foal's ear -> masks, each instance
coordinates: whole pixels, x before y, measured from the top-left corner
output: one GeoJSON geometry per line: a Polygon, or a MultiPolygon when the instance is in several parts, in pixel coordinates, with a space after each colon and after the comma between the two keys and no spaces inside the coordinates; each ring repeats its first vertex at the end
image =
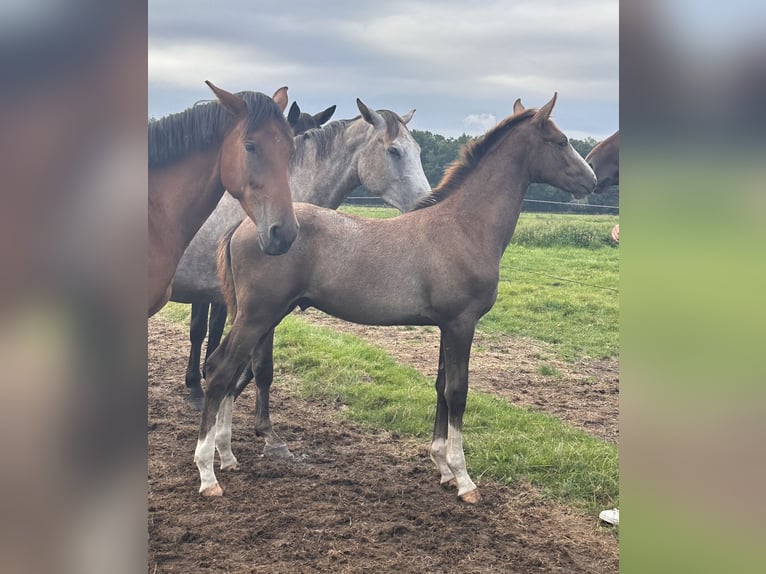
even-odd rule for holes
{"type": "Polygon", "coordinates": [[[521,98],[517,98],[515,102],[514,101],[513,110],[514,114],[517,114],[522,112],[526,110],[526,109],[521,102],[521,98]]]}
{"type": "Polygon", "coordinates": [[[314,115],[313,118],[317,123],[320,126],[327,122],[331,118],[334,113],[336,109],[336,105],[332,105],[325,110],[314,115]]]}
{"type": "Polygon", "coordinates": [[[540,108],[532,119],[532,123],[542,126],[548,119],[556,102],[557,97],[557,93],[555,91],[553,98],[541,108],[540,108]]]}
{"type": "Polygon", "coordinates": [[[235,116],[238,117],[247,113],[247,106],[245,102],[241,97],[226,91],[216,86],[211,82],[206,80],[205,82],[215,94],[220,104],[231,113],[235,116]]]}
{"type": "Polygon", "coordinates": [[[298,120],[301,112],[297,102],[294,101],[289,110],[287,118],[288,122],[291,126],[295,124],[298,120]]]}
{"type": "Polygon", "coordinates": [[[406,125],[412,118],[416,110],[417,109],[412,109],[411,111],[401,117],[402,122],[406,125]]]}
{"type": "Polygon", "coordinates": [[[375,110],[369,109],[358,97],[356,102],[361,114],[365,121],[366,121],[375,127],[381,129],[385,127],[385,119],[375,110]]]}
{"type": "Polygon", "coordinates": [[[288,90],[287,86],[283,86],[276,91],[272,97],[272,98],[284,114],[284,110],[287,108],[288,96],[287,92],[288,90]]]}

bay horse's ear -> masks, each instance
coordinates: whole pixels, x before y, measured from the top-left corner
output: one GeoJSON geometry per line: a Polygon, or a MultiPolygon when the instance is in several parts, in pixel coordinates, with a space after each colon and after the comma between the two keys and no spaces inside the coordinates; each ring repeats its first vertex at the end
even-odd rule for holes
{"type": "Polygon", "coordinates": [[[287,108],[288,96],[287,92],[289,87],[283,86],[276,91],[272,97],[273,101],[278,105],[282,112],[287,108]]]}
{"type": "Polygon", "coordinates": [[[542,126],[548,119],[556,102],[557,97],[557,93],[555,91],[552,99],[536,112],[532,119],[532,123],[542,126]]]}
{"type": "Polygon", "coordinates": [[[290,108],[287,118],[289,124],[291,125],[295,124],[298,120],[301,112],[298,104],[294,101],[290,108]]]}
{"type": "Polygon", "coordinates": [[[416,110],[417,109],[412,109],[411,111],[401,117],[402,120],[405,125],[411,120],[416,110]]]}
{"type": "Polygon", "coordinates": [[[220,104],[232,114],[237,117],[247,114],[247,106],[245,102],[241,97],[231,93],[216,86],[211,82],[206,80],[205,82],[215,94],[220,104]]]}
{"type": "Polygon", "coordinates": [[[521,98],[517,98],[515,102],[514,101],[513,110],[514,114],[517,114],[522,112],[526,110],[526,109],[521,102],[521,98]]]}
{"type": "Polygon", "coordinates": [[[356,101],[359,110],[364,120],[379,129],[384,128],[386,124],[384,119],[381,114],[374,110],[369,109],[358,97],[356,101]]]}
{"type": "Polygon", "coordinates": [[[336,109],[336,105],[332,105],[325,110],[314,115],[313,118],[317,123],[320,126],[327,122],[331,118],[334,113],[336,109]]]}

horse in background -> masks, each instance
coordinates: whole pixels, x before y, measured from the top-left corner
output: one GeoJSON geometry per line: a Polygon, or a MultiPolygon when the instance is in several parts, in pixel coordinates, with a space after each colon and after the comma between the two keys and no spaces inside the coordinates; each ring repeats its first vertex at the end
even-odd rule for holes
{"type": "Polygon", "coordinates": [[[371,325],[436,325],[441,330],[435,421],[430,454],[439,471],[441,485],[457,488],[458,498],[473,505],[481,497],[467,470],[462,443],[462,422],[467,399],[469,358],[476,324],[496,300],[501,258],[513,235],[526,191],[530,183],[547,183],[583,198],[596,186],[596,175],[550,118],[557,95],[540,109],[526,110],[517,99],[513,113],[478,140],[464,147],[460,159],[449,168],[439,186],[411,211],[393,218],[380,220],[355,217],[303,203],[294,204],[301,231],[291,250],[279,258],[265,258],[257,248],[258,230],[248,219],[227,234],[219,249],[219,270],[233,321],[231,330],[209,361],[207,387],[194,459],[200,474],[200,494],[220,497],[223,493],[213,470],[214,452],[219,452],[222,470],[239,468],[231,449],[231,420],[237,378],[251,360],[257,388],[255,429],[266,441],[264,451],[290,456],[289,450],[273,429],[269,415],[269,391],[273,376],[273,329],[296,307],[314,307],[344,320],[371,325]]]}
{"type": "Polygon", "coordinates": [[[272,98],[256,91],[233,94],[206,82],[218,99],[150,123],[148,127],[149,168],[148,179],[148,315],[154,315],[169,300],[173,275],[185,249],[228,189],[260,230],[260,246],[266,254],[277,255],[287,252],[298,234],[298,226],[293,210],[288,177],[288,168],[294,149],[292,136],[283,114],[287,104],[287,87],[279,88],[272,98]]]}
{"type": "Polygon", "coordinates": [[[330,119],[336,110],[336,105],[332,105],[323,111],[313,115],[300,110],[298,103],[294,101],[288,113],[287,120],[294,136],[299,135],[311,129],[320,127],[330,119]]]}
{"type": "Polygon", "coordinates": [[[611,186],[619,184],[619,130],[613,134],[600,142],[587,154],[585,161],[590,165],[597,177],[598,181],[594,193],[602,193],[611,186]]]}

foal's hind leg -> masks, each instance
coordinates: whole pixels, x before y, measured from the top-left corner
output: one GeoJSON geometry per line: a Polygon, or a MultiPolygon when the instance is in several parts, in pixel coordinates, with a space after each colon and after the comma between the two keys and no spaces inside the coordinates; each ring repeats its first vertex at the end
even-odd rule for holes
{"type": "Polygon", "coordinates": [[[232,394],[228,394],[221,402],[218,413],[216,422],[215,443],[221,462],[221,470],[239,470],[238,462],[231,449],[232,423],[232,414],[234,398],[232,394]]]}
{"type": "Polygon", "coordinates": [[[273,349],[274,329],[271,329],[264,337],[254,351],[252,361],[252,368],[255,378],[257,389],[255,426],[256,434],[265,438],[265,445],[263,451],[264,456],[274,456],[288,458],[293,457],[286,444],[273,429],[269,414],[270,388],[273,378],[273,349]]]}
{"type": "MultiPolygon", "coordinates": [[[[224,493],[215,476],[213,465],[216,445],[217,416],[222,416],[222,429],[228,424],[230,429],[230,419],[226,421],[226,408],[219,414],[222,402],[230,396],[233,382],[245,366],[249,356],[249,351],[259,338],[258,333],[248,326],[243,317],[243,321],[236,321],[229,335],[211,357],[208,366],[209,377],[202,412],[200,428],[194,459],[199,470],[201,484],[199,492],[206,496],[220,496],[224,493]]],[[[222,434],[221,445],[225,449],[224,443],[227,439],[222,434]]],[[[232,461],[228,459],[224,463],[232,461]]]]}

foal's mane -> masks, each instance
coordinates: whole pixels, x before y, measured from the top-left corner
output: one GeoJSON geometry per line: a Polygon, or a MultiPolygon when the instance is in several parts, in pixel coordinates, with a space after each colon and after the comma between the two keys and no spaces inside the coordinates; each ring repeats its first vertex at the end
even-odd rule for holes
{"type": "Polygon", "coordinates": [[[419,201],[411,211],[430,207],[442,201],[460,187],[465,180],[487,153],[510,131],[517,125],[535,114],[538,109],[528,109],[505,119],[481,137],[465,144],[461,149],[459,158],[455,160],[447,167],[439,184],[431,193],[419,201]]]}
{"type": "MultiPolygon", "coordinates": [[[[309,142],[315,142],[315,161],[323,160],[331,154],[336,144],[342,145],[345,140],[345,128],[351,123],[362,117],[357,115],[355,118],[349,119],[336,120],[319,127],[310,129],[294,138],[295,146],[295,153],[292,160],[293,166],[302,163],[305,156],[305,152],[309,142]]],[[[383,109],[377,111],[384,119],[386,123],[386,134],[388,138],[393,139],[399,134],[399,124],[404,125],[400,117],[396,113],[383,109]]]]}
{"type": "MultiPolygon", "coordinates": [[[[159,166],[177,159],[193,151],[199,151],[220,142],[225,134],[235,124],[235,118],[227,109],[216,101],[210,101],[195,105],[182,112],[169,115],[148,124],[148,145],[149,167],[159,166]]],[[[280,109],[270,97],[259,92],[246,91],[236,94],[246,102],[248,112],[246,131],[254,130],[270,119],[275,119],[284,125],[285,134],[291,134],[289,127],[280,109]]]]}

